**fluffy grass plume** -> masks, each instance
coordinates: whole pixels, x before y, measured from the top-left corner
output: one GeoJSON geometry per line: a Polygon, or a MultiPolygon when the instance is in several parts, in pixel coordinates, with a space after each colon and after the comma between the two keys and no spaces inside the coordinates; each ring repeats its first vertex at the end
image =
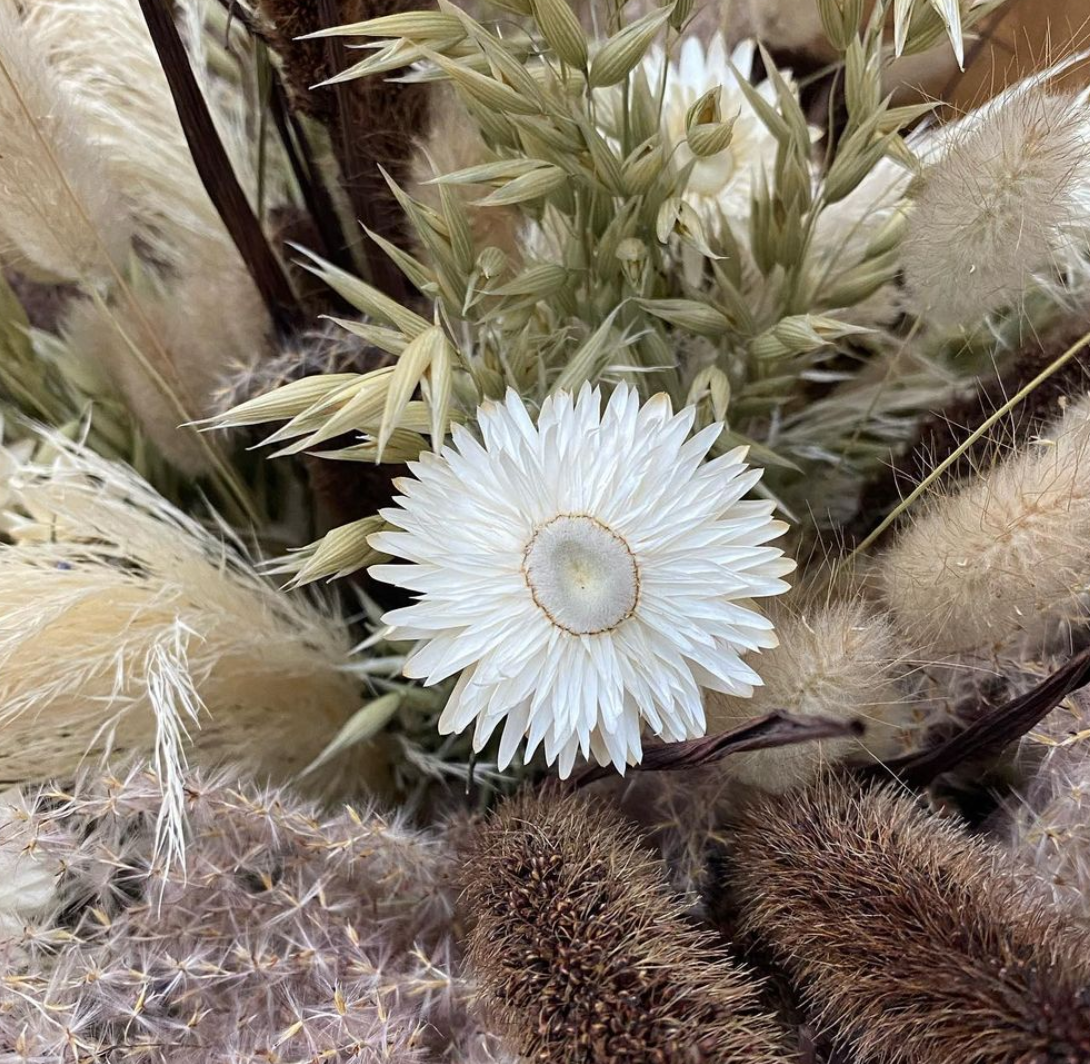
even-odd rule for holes
{"type": "Polygon", "coordinates": [[[970,324],[999,307],[1018,302],[1035,275],[1048,270],[1074,247],[1085,247],[1090,219],[1090,119],[1084,97],[1052,95],[1025,86],[971,117],[952,133],[937,160],[926,170],[902,248],[906,282],[921,315],[946,325],[970,324]]]}
{"type": "Polygon", "coordinates": [[[87,138],[77,106],[44,61],[44,56],[11,7],[0,3],[0,181],[4,202],[0,225],[0,261],[52,279],[74,281],[99,279],[126,263],[133,231],[122,195],[110,179],[94,143],[87,138]]]}
{"type": "Polygon", "coordinates": [[[666,886],[665,870],[616,813],[575,796],[552,802],[530,796],[512,799],[494,816],[468,854],[463,869],[465,913],[476,922],[468,938],[468,955],[477,972],[484,1004],[521,1055],[552,1064],[626,1062],[768,1064],[789,1060],[770,1021],[759,1013],[756,981],[715,949],[710,938],[685,921],[682,907],[666,886]]]}
{"type": "Polygon", "coordinates": [[[783,792],[809,782],[828,764],[848,759],[886,758],[900,751],[901,734],[897,724],[906,718],[905,695],[899,685],[903,652],[892,624],[874,605],[858,600],[820,604],[814,609],[785,608],[777,619],[778,647],[762,653],[760,661],[763,685],[747,700],[708,691],[705,700],[709,734],[728,731],[775,710],[785,710],[797,716],[861,721],[866,730],[862,737],[830,740],[733,755],[720,763],[724,774],[767,791],[783,792]]]}
{"type": "Polygon", "coordinates": [[[316,1061],[420,1063],[442,1059],[481,1062],[506,1060],[464,1011],[468,997],[452,935],[452,851],[442,832],[424,832],[363,806],[328,815],[287,791],[265,789],[221,775],[185,777],[185,802],[192,837],[184,866],[165,866],[155,860],[152,824],[163,790],[153,774],[135,769],[122,777],[86,775],[69,791],[46,791],[29,802],[29,812],[11,821],[0,813],[0,849],[15,848],[59,873],[54,922],[48,919],[11,931],[0,922],[0,961],[9,961],[15,947],[23,958],[17,971],[7,963],[0,993],[0,1053],[5,1061],[137,1061],[175,1064],[316,1061]]]}
{"type": "Polygon", "coordinates": [[[956,826],[923,813],[912,799],[889,789],[861,790],[851,781],[826,778],[785,802],[767,798],[740,815],[726,867],[731,875],[723,890],[734,893],[742,934],[768,948],[799,984],[820,1025],[852,1051],[851,1059],[863,1064],[1081,1064],[1090,1058],[1090,936],[995,870],[993,850],[961,833],[956,826]]]}
{"type": "MultiPolygon", "coordinates": [[[[0,548],[0,781],[15,782],[69,776],[84,758],[111,750],[158,750],[165,778],[174,782],[188,750],[195,748],[203,761],[242,761],[258,774],[282,780],[305,768],[360,706],[360,691],[346,671],[351,643],[340,622],[303,599],[285,595],[256,573],[241,549],[170,505],[128,468],[99,459],[80,446],[49,435],[58,456],[51,464],[24,464],[11,475],[9,507],[27,516],[8,516],[13,543],[0,548]]],[[[378,782],[379,760],[366,744],[314,785],[365,787],[378,782]]]]}
{"type": "Polygon", "coordinates": [[[877,563],[877,576],[890,610],[913,644],[928,652],[947,655],[1008,647],[1016,641],[1030,649],[1038,648],[1053,632],[1058,619],[1078,612],[1080,594],[1085,591],[1090,531],[1090,401],[1079,402],[1037,442],[988,471],[953,496],[935,498],[912,521],[877,563]]]}
{"type": "Polygon", "coordinates": [[[1090,920],[1090,696],[1080,691],[1065,702],[1023,741],[1022,758],[1032,765],[1026,784],[1006,802],[993,826],[1013,852],[1026,861],[1037,878],[1048,888],[1056,902],[1070,906],[1090,920]]]}

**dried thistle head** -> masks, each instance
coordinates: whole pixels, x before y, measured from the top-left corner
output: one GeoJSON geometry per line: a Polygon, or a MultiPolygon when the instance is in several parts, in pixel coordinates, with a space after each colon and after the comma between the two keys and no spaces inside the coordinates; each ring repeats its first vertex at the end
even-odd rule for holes
{"type": "Polygon", "coordinates": [[[990,652],[1020,644],[1030,653],[1041,648],[1052,636],[1058,623],[1081,614],[1080,597],[1086,588],[1087,537],[1090,529],[1090,405],[1085,400],[1071,407],[1066,416],[1027,449],[1004,461],[950,497],[938,497],[906,527],[892,547],[876,561],[876,576],[890,611],[907,638],[923,652],[948,656],[970,651],[990,652]]]}
{"type": "Polygon", "coordinates": [[[714,948],[708,936],[690,926],[666,885],[664,869],[617,814],[576,796],[554,801],[526,796],[510,800],[483,829],[463,864],[463,911],[474,924],[468,938],[468,955],[479,980],[483,1004],[522,1055],[556,1064],[727,1061],[749,1064],[789,1060],[770,1021],[759,1013],[756,981],[714,948]]]}
{"type": "Polygon", "coordinates": [[[972,324],[993,310],[1019,301],[1035,277],[1050,270],[1071,249],[1085,244],[1090,215],[1090,124],[1085,101],[1078,97],[1053,95],[1024,87],[979,112],[949,134],[937,160],[925,171],[903,246],[905,278],[920,315],[945,325],[972,324]]]}
{"type": "Polygon", "coordinates": [[[904,671],[904,650],[889,619],[871,603],[858,598],[837,602],[783,608],[777,621],[778,647],[761,653],[759,668],[763,683],[749,699],[734,698],[710,691],[704,696],[709,734],[728,731],[776,709],[801,717],[822,717],[837,720],[859,720],[866,730],[861,738],[837,739],[733,755],[719,763],[723,774],[764,790],[783,792],[808,783],[829,764],[845,760],[885,759],[901,751],[906,726],[912,722],[912,708],[899,679],[904,671]]]}
{"type": "MultiPolygon", "coordinates": [[[[49,790],[29,800],[29,810],[19,821],[0,827],[0,846],[17,846],[60,874],[53,917],[16,936],[26,958],[20,974],[0,986],[0,1041],[6,1060],[39,1062],[74,1054],[77,1059],[190,1064],[225,1061],[338,1059],[422,1063],[449,1054],[450,1059],[500,1060],[496,1044],[467,1015],[468,986],[461,976],[451,920],[454,898],[451,849],[441,832],[416,830],[405,821],[363,806],[327,814],[285,790],[268,790],[223,774],[185,778],[185,803],[192,838],[183,867],[156,861],[153,825],[163,794],[162,782],[145,770],[119,776],[83,776],[69,791],[49,790]]],[[[0,960],[15,940],[0,923],[0,960]]]]}
{"type": "Polygon", "coordinates": [[[997,870],[996,853],[949,822],[923,813],[913,799],[890,789],[864,789],[848,778],[825,777],[785,802],[769,798],[753,804],[737,820],[716,902],[729,898],[738,915],[740,933],[772,954],[792,975],[821,1025],[862,1064],[934,1064],[939,1061],[969,1064],[1078,1064],[1090,1058],[1090,940],[1085,929],[1050,909],[1039,897],[997,870]]]}

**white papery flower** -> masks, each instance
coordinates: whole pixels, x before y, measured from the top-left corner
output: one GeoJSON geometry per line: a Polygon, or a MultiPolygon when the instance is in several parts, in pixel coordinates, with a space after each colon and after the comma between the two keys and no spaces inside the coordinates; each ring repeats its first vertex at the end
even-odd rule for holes
{"type": "Polygon", "coordinates": [[[43,913],[55,900],[57,872],[42,856],[28,850],[26,833],[22,825],[28,817],[28,807],[18,788],[12,788],[0,793],[0,954],[9,964],[23,956],[19,942],[24,924],[43,913]]]}
{"type": "MultiPolygon", "coordinates": [[[[735,118],[731,141],[725,150],[709,157],[696,159],[684,197],[714,233],[725,220],[743,224],[750,212],[750,198],[763,172],[773,173],[778,142],[744,96],[730,62],[745,79],[751,75],[757,45],[751,40],[741,42],[729,56],[722,35],[716,35],[706,49],[697,37],[684,38],[678,60],[669,63],[660,122],[667,150],[674,150],[674,162],[680,169],[695,158],[687,143],[686,113],[708,91],[720,86],[720,112],[725,121],[735,118]]],[[[643,59],[644,70],[653,95],[658,96],[664,63],[663,51],[656,45],[643,59]]],[[[767,78],[757,88],[758,93],[775,107],[775,90],[767,78]]]]}
{"type": "Polygon", "coordinates": [[[777,645],[772,626],[751,600],[781,594],[794,564],[768,544],[788,527],[771,517],[772,503],[744,499],[761,475],[746,466],[744,447],[705,463],[722,426],[709,426],[689,440],[695,410],[673,414],[666,395],[655,396],[641,408],[635,389],[619,385],[603,413],[600,392],[585,384],[576,401],[565,392],[545,400],[536,427],[518,395],[510,390],[504,403],[485,403],[478,415],[483,444],[461,426],[453,429],[453,443],[409,466],[415,478],[398,480],[400,506],[381,511],[387,521],[403,530],[372,535],[372,546],[413,564],[372,566],[372,576],[421,594],[416,604],[386,614],[391,639],[418,640],[404,673],[432,685],[461,672],[438,726],[443,733],[460,732],[476,720],[474,747],[479,750],[504,720],[498,763],[506,768],[523,738],[528,738],[527,759],[543,742],[547,760],[569,776],[578,753],[622,770],[640,761],[642,727],[671,742],[701,736],[706,728],[700,687],[747,697],[761,680],[740,655],[777,645]]]}

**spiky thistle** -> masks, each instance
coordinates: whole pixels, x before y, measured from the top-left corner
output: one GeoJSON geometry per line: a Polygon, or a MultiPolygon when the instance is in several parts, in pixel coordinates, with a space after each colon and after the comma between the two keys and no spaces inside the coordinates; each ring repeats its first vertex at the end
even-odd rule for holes
{"type": "Polygon", "coordinates": [[[740,934],[770,950],[797,982],[821,1024],[863,1064],[1080,1064],[1090,1058],[1090,940],[1084,928],[1056,913],[1014,879],[996,871],[996,851],[962,833],[955,824],[923,813],[913,799],[890,788],[862,789],[849,779],[826,777],[787,801],[767,799],[755,803],[738,818],[719,890],[738,906],[740,934]]]}
{"type": "Polygon", "coordinates": [[[617,814],[576,796],[555,801],[526,796],[510,800],[483,830],[463,865],[463,910],[475,924],[468,938],[468,955],[478,974],[484,1004],[522,1055],[556,1064],[621,1064],[625,1062],[771,1064],[789,1059],[770,1020],[760,1013],[755,979],[713,947],[711,939],[685,921],[682,907],[667,888],[664,869],[617,814]]]}

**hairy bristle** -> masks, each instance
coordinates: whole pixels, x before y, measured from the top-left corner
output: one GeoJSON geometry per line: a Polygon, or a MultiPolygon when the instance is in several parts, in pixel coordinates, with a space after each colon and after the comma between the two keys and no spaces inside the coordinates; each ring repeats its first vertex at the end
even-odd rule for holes
{"type": "Polygon", "coordinates": [[[775,710],[785,710],[797,716],[859,721],[866,729],[863,737],[822,741],[734,755],[720,762],[724,774],[767,790],[782,792],[810,781],[826,765],[847,759],[883,759],[901,751],[901,726],[910,714],[898,682],[903,667],[896,634],[888,619],[874,605],[858,599],[784,613],[777,626],[779,646],[761,654],[757,664],[763,683],[748,700],[708,691],[705,700],[709,734],[728,731],[775,710]]]}
{"type": "Polygon", "coordinates": [[[786,802],[767,799],[748,808],[738,820],[718,890],[734,898],[741,935],[767,949],[791,973],[822,1025],[863,1064],[1081,1064],[1090,1058],[1090,938],[1083,927],[1053,912],[1041,900],[995,870],[995,854],[987,846],[962,834],[956,826],[921,812],[915,801],[890,789],[860,790],[852,780],[825,778],[786,802]]]}
{"type": "Polygon", "coordinates": [[[1056,625],[1080,610],[1079,593],[1084,586],[1090,519],[1090,481],[1086,475],[1090,454],[1090,403],[1077,403],[1043,439],[989,471],[951,497],[938,497],[917,515],[877,563],[877,577],[892,614],[914,645],[925,651],[945,655],[1009,647],[1017,641],[1031,651],[1038,649],[1053,635],[1056,625]]]}
{"type": "Polygon", "coordinates": [[[788,1060],[770,1021],[759,1013],[756,982],[682,918],[682,907],[667,889],[664,869],[615,812],[573,796],[555,802],[523,796],[508,802],[482,831],[464,866],[463,910],[476,923],[470,933],[468,955],[479,979],[484,1003],[520,1054],[545,1064],[728,1062],[762,1064],[788,1060]]]}
{"type": "MultiPolygon", "coordinates": [[[[1033,381],[1087,332],[1086,312],[1064,317],[1044,332],[1027,335],[1009,363],[1001,372],[984,375],[968,394],[959,394],[941,409],[932,411],[922,419],[910,444],[870,479],[861,492],[856,519],[846,532],[849,540],[860,540],[928,475],[930,471],[964,445],[982,422],[1033,381]]],[[[944,484],[966,479],[990,462],[998,445],[1022,447],[1061,414],[1068,398],[1090,392],[1090,345],[1084,345],[1078,353],[1038,386],[1002,420],[1001,427],[969,445],[944,475],[944,484]]]]}
{"type": "Polygon", "coordinates": [[[0,187],[4,192],[4,206],[0,218],[0,260],[49,278],[70,281],[96,280],[123,266],[129,254],[133,228],[122,195],[109,178],[95,144],[87,137],[77,106],[48,65],[43,48],[12,8],[0,5],[0,187]]]}
{"type": "Polygon", "coordinates": [[[1083,106],[1074,98],[1023,91],[984,112],[964,129],[955,131],[938,160],[925,171],[922,189],[915,204],[903,247],[905,278],[920,313],[944,324],[972,323],[993,310],[1018,301],[1036,273],[1048,270],[1076,240],[1084,242],[1088,216],[1086,193],[1090,185],[1090,131],[1083,106]]]}

